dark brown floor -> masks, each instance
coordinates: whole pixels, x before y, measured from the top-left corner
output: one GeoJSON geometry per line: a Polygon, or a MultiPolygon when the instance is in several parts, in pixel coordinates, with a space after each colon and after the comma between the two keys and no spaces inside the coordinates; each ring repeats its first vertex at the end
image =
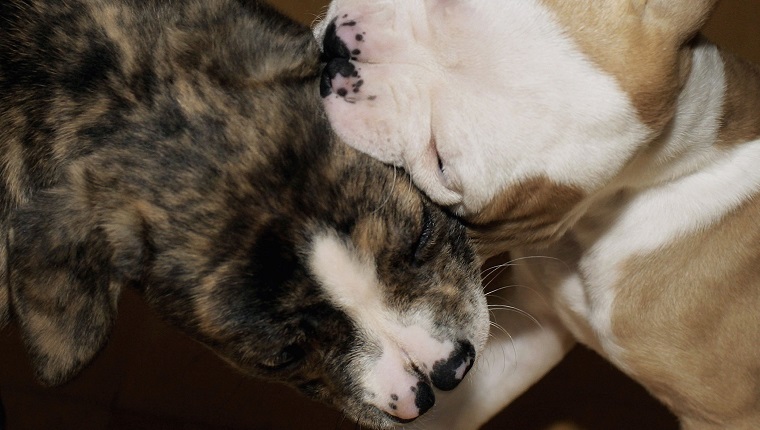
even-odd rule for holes
{"type": "MultiPolygon", "coordinates": [[[[7,329],[0,333],[0,389],[7,413],[7,430],[68,429],[84,430],[127,429],[199,430],[242,429],[256,430],[283,429],[347,430],[356,428],[335,411],[304,399],[289,388],[248,379],[234,371],[204,348],[161,323],[134,293],[128,292],[121,301],[119,319],[110,343],[93,364],[71,383],[60,388],[44,388],[34,382],[26,356],[15,331],[7,329]]],[[[491,423],[485,429],[545,430],[557,422],[572,422],[587,430],[668,430],[677,428],[675,420],[640,388],[588,351],[578,348],[556,370],[491,423]]]]}
{"type": "MultiPolygon", "coordinates": [[[[80,430],[140,430],[208,430],[231,429],[266,430],[285,429],[348,430],[356,427],[344,420],[339,413],[304,399],[285,387],[249,380],[232,370],[206,350],[159,322],[137,297],[128,292],[122,301],[119,320],[110,344],[90,367],[78,379],[63,387],[48,389],[36,384],[16,333],[11,328],[0,332],[0,392],[7,414],[7,430],[75,429],[80,430]]],[[[548,430],[570,429],[599,430],[673,430],[678,428],[675,419],[637,385],[587,350],[578,347],[548,376],[490,423],[485,429],[548,430]]],[[[724,0],[708,28],[708,36],[754,61],[760,62],[760,39],[757,35],[757,24],[760,20],[760,1],[724,0]]],[[[325,4],[326,0],[279,0],[274,2],[291,15],[305,22],[311,22],[325,4]]]]}

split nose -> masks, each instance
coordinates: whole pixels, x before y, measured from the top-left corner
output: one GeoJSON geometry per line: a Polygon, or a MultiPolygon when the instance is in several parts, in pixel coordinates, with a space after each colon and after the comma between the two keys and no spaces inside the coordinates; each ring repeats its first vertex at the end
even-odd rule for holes
{"type": "Polygon", "coordinates": [[[379,408],[393,420],[400,423],[408,423],[418,418],[435,405],[435,398],[433,387],[440,390],[447,391],[452,390],[458,386],[472,367],[475,360],[475,349],[469,341],[459,341],[449,356],[436,362],[428,373],[421,372],[417,367],[415,374],[407,374],[408,379],[405,385],[400,385],[408,388],[392,391],[390,397],[386,403],[380,403],[379,408]]]}

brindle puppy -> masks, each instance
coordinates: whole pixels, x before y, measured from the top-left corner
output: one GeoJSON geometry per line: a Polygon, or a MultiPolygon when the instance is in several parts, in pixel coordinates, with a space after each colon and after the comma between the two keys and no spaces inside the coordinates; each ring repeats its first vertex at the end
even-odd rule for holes
{"type": "Polygon", "coordinates": [[[433,387],[450,390],[457,385],[484,344],[488,327],[485,302],[479,287],[477,262],[461,226],[411,187],[407,176],[344,147],[330,132],[320,103],[318,50],[309,31],[255,1],[213,0],[64,0],[6,0],[0,3],[0,258],[0,326],[9,320],[18,324],[41,382],[57,385],[72,377],[103,347],[115,319],[119,294],[126,287],[136,287],[160,315],[247,373],[289,383],[309,395],[338,407],[365,426],[383,428],[418,417],[433,405],[433,387]]]}

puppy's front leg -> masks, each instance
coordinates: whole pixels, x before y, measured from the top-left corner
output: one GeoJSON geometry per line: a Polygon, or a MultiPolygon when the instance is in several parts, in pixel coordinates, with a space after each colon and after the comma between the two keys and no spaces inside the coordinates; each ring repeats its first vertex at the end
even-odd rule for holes
{"type": "Polygon", "coordinates": [[[492,311],[492,327],[489,342],[465,381],[453,391],[439,394],[438,403],[418,425],[420,430],[469,430],[479,428],[540,379],[562,359],[576,342],[561,322],[550,306],[551,295],[537,288],[513,284],[506,276],[493,282],[497,289],[489,295],[489,305],[492,311]]]}

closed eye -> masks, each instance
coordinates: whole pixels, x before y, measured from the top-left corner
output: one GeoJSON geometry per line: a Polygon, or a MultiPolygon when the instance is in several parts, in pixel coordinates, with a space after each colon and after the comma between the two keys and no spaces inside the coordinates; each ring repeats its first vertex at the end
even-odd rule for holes
{"type": "Polygon", "coordinates": [[[259,366],[267,371],[275,372],[284,370],[293,366],[304,359],[306,355],[306,351],[302,346],[295,344],[284,347],[281,351],[274,354],[270,357],[260,362],[259,366]]]}
{"type": "Polygon", "coordinates": [[[427,206],[423,206],[422,226],[420,235],[414,246],[413,263],[416,266],[420,266],[429,260],[433,255],[437,247],[435,221],[427,206]]]}

